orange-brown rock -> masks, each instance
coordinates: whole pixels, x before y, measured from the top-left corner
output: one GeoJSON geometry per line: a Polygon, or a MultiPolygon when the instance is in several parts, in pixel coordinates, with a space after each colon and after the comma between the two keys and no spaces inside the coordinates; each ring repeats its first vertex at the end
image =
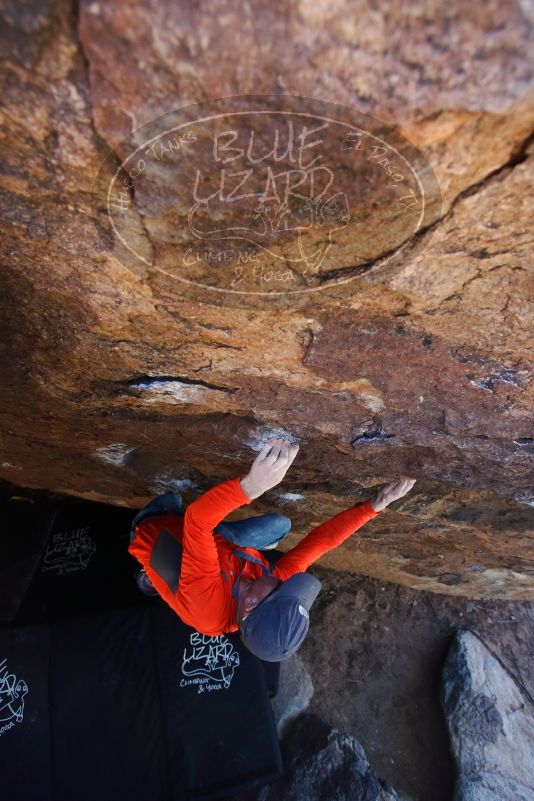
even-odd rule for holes
{"type": "MultiPolygon", "coordinates": [[[[525,4],[393,2],[381,9],[370,3],[187,3],[105,2],[13,5],[3,11],[2,178],[1,477],[19,486],[47,489],[137,507],[166,489],[182,489],[187,500],[216,482],[245,471],[261,442],[272,432],[286,432],[301,441],[301,452],[287,480],[254,507],[290,513],[297,536],[402,473],[418,479],[414,491],[322,561],[326,565],[428,590],[475,597],[534,598],[532,535],[533,484],[532,273],[530,269],[533,101],[525,4]],[[345,137],[332,122],[321,153],[337,179],[333,189],[321,184],[320,202],[279,204],[274,211],[291,216],[292,224],[276,228],[264,205],[201,204],[196,218],[183,203],[196,166],[211,189],[221,185],[210,148],[216,124],[175,145],[172,156],[154,150],[139,180],[128,160],[147,132],[161,134],[158,118],[198,120],[197,102],[229,112],[231,96],[264,96],[269,114],[248,127],[267,150],[275,137],[275,109],[313,113],[336,106],[343,124],[368,121],[367,144],[381,132],[394,145],[389,174],[379,151],[350,162],[345,137]],[[231,229],[233,246],[246,216],[248,257],[255,265],[235,292],[236,262],[184,261],[194,242],[214,242],[213,232],[231,229]],[[401,201],[391,180],[403,154],[410,157],[403,179],[415,202],[401,201]],[[124,205],[113,219],[113,181],[121,180],[124,205]],[[268,247],[262,227],[270,223],[268,247]]],[[[256,167],[251,180],[256,194],[269,171],[256,167]]],[[[252,108],[242,98],[234,108],[252,108]]],[[[246,154],[234,163],[243,170],[246,154]]]]}

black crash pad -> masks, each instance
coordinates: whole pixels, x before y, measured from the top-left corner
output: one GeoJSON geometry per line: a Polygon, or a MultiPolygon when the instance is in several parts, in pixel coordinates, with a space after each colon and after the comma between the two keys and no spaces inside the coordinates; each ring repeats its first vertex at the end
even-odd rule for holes
{"type": "Polygon", "coordinates": [[[49,504],[38,501],[24,519],[18,515],[17,541],[24,540],[24,548],[9,548],[15,529],[2,528],[3,550],[16,556],[2,562],[4,623],[0,627],[0,769],[3,797],[12,801],[89,801],[128,798],[132,801],[211,801],[271,782],[281,774],[282,764],[269,697],[277,692],[278,666],[260,662],[244,648],[237,633],[208,639],[183,624],[161,599],[141,595],[134,582],[138,564],[127,552],[132,511],[90,503],[49,504]]]}
{"type": "Polygon", "coordinates": [[[0,529],[2,536],[0,545],[2,556],[0,560],[0,621],[11,621],[17,616],[40,561],[58,512],[57,505],[35,502],[25,498],[19,498],[0,501],[0,529]]]}
{"type": "Polygon", "coordinates": [[[138,602],[140,594],[134,579],[138,563],[127,553],[131,523],[136,510],[83,501],[67,501],[60,503],[39,502],[40,508],[54,508],[54,518],[27,591],[15,618],[19,623],[33,623],[57,620],[90,610],[95,611],[138,602]]]}
{"type": "Polygon", "coordinates": [[[5,627],[0,630],[0,660],[4,672],[0,676],[0,757],[3,794],[12,801],[95,801],[116,801],[117,797],[140,801],[179,801],[216,799],[273,781],[279,776],[283,767],[262,664],[243,647],[237,634],[208,638],[185,626],[165,605],[147,604],[134,607],[85,615],[70,620],[30,627],[5,627]]]}

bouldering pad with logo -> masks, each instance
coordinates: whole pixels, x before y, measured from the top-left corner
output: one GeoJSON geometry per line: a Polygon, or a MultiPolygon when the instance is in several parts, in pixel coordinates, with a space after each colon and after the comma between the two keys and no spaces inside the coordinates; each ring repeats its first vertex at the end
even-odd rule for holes
{"type": "Polygon", "coordinates": [[[245,649],[237,634],[207,637],[184,625],[165,604],[147,603],[120,609],[106,610],[30,627],[8,625],[0,629],[0,700],[4,720],[0,726],[0,757],[3,793],[12,801],[95,801],[113,801],[122,796],[137,801],[211,801],[274,781],[282,772],[281,757],[262,663],[245,649]]]}
{"type": "Polygon", "coordinates": [[[130,526],[135,511],[96,503],[82,501],[56,504],[54,521],[52,525],[28,590],[16,618],[17,622],[30,623],[57,620],[90,610],[98,610],[138,602],[140,594],[135,583],[137,568],[135,561],[127,552],[130,526]]]}

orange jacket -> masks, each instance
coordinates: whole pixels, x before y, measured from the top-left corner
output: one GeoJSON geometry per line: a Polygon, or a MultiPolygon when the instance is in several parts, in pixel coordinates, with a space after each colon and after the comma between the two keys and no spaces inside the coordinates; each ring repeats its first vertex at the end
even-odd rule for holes
{"type": "MultiPolygon", "coordinates": [[[[240,574],[244,580],[253,580],[262,576],[261,566],[241,559],[233,552],[236,547],[256,557],[269,568],[268,560],[256,549],[237,546],[214,533],[213,529],[232,511],[252,501],[244,494],[238,477],[212,488],[188,506],[184,516],[172,514],[146,518],[135,527],[135,536],[128,550],[142,565],[149,579],[162,597],[186,624],[207,635],[214,636],[237,630],[236,616],[237,605],[230,590],[240,574]],[[173,593],[170,587],[150,566],[152,548],[158,536],[164,528],[183,545],[180,577],[177,591],[173,593]]],[[[312,530],[300,543],[283,555],[277,562],[272,575],[284,581],[298,572],[304,572],[317,559],[343,542],[367,521],[377,516],[369,501],[359,503],[312,530]]]]}

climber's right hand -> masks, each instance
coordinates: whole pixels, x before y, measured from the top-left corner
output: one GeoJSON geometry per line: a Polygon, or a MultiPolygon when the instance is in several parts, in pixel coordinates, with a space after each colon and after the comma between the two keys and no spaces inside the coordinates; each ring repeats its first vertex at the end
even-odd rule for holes
{"type": "Polygon", "coordinates": [[[410,491],[415,483],[415,479],[404,478],[385,486],[379,491],[375,500],[371,502],[373,509],[378,512],[383,510],[392,502],[402,497],[410,491]]]}
{"type": "Polygon", "coordinates": [[[281,482],[297,454],[300,446],[282,439],[270,439],[264,446],[254,461],[248,474],[240,479],[241,487],[248,498],[253,499],[258,497],[281,482]]]}

